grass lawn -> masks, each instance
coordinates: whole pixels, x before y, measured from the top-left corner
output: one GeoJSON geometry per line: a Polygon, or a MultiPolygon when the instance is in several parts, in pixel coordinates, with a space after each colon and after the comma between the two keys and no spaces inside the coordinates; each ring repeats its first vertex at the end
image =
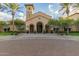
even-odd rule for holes
{"type": "MultiPolygon", "coordinates": [[[[0,32],[0,36],[4,36],[11,35],[17,35],[17,32],[0,32]]],[[[72,32],[67,35],[75,36],[79,36],[79,32],[72,32]]]]}
{"type": "Polygon", "coordinates": [[[63,32],[58,34],[64,35],[68,35],[75,36],[79,36],[79,32],[69,32],[69,34],[65,33],[67,32],[63,32]]]}
{"type": "Polygon", "coordinates": [[[0,36],[12,35],[16,35],[16,32],[0,32],[0,36]]]}
{"type": "Polygon", "coordinates": [[[69,35],[75,36],[79,36],[79,33],[69,33],[69,35]]]}

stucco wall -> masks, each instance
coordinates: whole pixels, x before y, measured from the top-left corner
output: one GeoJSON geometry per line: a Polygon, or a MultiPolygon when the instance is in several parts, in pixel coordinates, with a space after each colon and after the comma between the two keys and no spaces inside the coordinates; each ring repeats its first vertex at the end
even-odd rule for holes
{"type": "Polygon", "coordinates": [[[44,18],[46,17],[39,16],[38,17],[31,19],[27,21],[26,22],[26,30],[30,30],[30,24],[33,24],[34,26],[34,30],[37,31],[37,28],[36,27],[38,22],[42,22],[43,26],[43,31],[45,28],[46,23],[47,24],[50,19],[44,18]]]}
{"type": "Polygon", "coordinates": [[[76,14],[70,17],[71,18],[75,20],[79,19],[79,14],[76,14]]]}

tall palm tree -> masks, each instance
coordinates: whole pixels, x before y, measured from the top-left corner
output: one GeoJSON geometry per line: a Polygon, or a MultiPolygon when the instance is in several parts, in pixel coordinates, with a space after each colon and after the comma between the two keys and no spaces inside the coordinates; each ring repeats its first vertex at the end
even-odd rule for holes
{"type": "Polygon", "coordinates": [[[14,17],[16,12],[19,8],[19,4],[13,3],[0,3],[0,11],[3,12],[5,10],[7,10],[7,12],[11,12],[12,18],[12,26],[13,30],[12,30],[14,33],[14,17]]]}
{"type": "Polygon", "coordinates": [[[61,3],[63,4],[59,4],[61,5],[61,9],[58,11],[63,11],[62,15],[63,14],[65,14],[65,12],[68,18],[70,11],[69,7],[70,9],[71,4],[69,3],[61,3]]]}
{"type": "Polygon", "coordinates": [[[19,4],[13,3],[4,3],[6,8],[10,11],[7,12],[11,12],[12,18],[12,22],[13,32],[15,31],[14,28],[15,30],[14,25],[15,27],[14,21],[14,17],[16,12],[19,8],[19,4]]]}
{"type": "Polygon", "coordinates": [[[67,29],[67,33],[69,33],[69,27],[71,23],[68,22],[72,22],[72,20],[68,18],[68,17],[70,13],[70,7],[74,4],[70,3],[65,3],[61,4],[62,8],[58,11],[65,11],[61,14],[66,14],[67,16],[67,17],[64,21],[62,20],[64,23],[62,23],[64,27],[68,28],[67,29]]]}
{"type": "Polygon", "coordinates": [[[79,10],[79,3],[74,3],[73,6],[74,10],[79,10]]]}

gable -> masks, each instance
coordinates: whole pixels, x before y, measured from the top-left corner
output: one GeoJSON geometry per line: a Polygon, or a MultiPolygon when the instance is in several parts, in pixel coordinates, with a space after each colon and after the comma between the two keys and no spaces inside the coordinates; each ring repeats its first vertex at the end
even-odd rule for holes
{"type": "Polygon", "coordinates": [[[48,15],[44,13],[40,12],[36,13],[30,18],[25,21],[29,21],[35,18],[40,17],[46,18],[47,20],[51,19],[51,16],[48,15]]]}
{"type": "Polygon", "coordinates": [[[27,25],[34,24],[35,25],[39,22],[43,22],[41,23],[45,25],[46,24],[47,24],[50,19],[46,19],[48,18],[41,16],[37,16],[39,17],[36,17],[27,21],[26,22],[27,25]]]}

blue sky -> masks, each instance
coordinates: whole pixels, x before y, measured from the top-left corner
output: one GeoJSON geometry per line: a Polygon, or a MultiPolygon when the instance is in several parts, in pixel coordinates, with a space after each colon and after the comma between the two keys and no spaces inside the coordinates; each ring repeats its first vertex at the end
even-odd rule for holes
{"type": "MultiPolygon", "coordinates": [[[[58,11],[60,8],[60,4],[54,3],[49,3],[51,4],[47,3],[34,3],[34,13],[39,12],[39,11],[47,14],[51,16],[53,17],[51,18],[58,18],[60,16],[60,12],[59,14],[58,11]]],[[[21,5],[20,3],[20,9],[24,15],[26,12],[23,2],[21,5]]],[[[18,12],[15,14],[20,16],[18,13],[18,12]]]]}
{"type": "MultiPolygon", "coordinates": [[[[60,9],[60,4],[56,3],[34,3],[34,6],[35,10],[34,8],[34,13],[39,12],[39,11],[47,14],[51,16],[53,17],[51,18],[57,18],[62,15],[57,11],[60,9]]],[[[20,3],[20,11],[22,12],[16,12],[16,14],[15,18],[19,18],[24,20],[25,16],[26,10],[23,3],[20,3]]],[[[10,14],[8,12],[9,17],[7,16],[8,17],[4,16],[5,20],[6,19],[10,17],[11,20],[10,14]]]]}

